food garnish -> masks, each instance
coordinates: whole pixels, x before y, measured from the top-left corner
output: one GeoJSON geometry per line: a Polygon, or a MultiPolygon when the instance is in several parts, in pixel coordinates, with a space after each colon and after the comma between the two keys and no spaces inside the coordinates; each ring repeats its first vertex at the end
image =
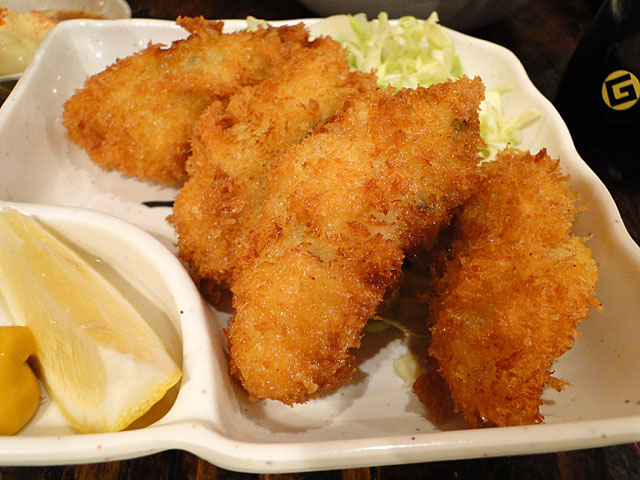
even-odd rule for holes
{"type": "Polygon", "coordinates": [[[143,414],[162,397],[181,377],[180,369],[162,341],[124,296],[101,276],[81,257],[32,218],[8,209],[0,212],[0,289],[9,314],[16,324],[30,327],[37,345],[35,368],[47,391],[73,428],[81,432],[105,432],[122,430],[143,414]]]}
{"type": "Polygon", "coordinates": [[[28,327],[7,325],[0,327],[0,435],[12,435],[17,433],[26,425],[36,412],[40,402],[40,385],[27,360],[36,353],[36,344],[33,334],[28,327]]]}

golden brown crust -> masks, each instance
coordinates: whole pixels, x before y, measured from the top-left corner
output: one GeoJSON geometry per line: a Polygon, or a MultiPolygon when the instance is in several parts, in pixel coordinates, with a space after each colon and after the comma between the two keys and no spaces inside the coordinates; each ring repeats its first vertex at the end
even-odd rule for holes
{"type": "Polygon", "coordinates": [[[295,54],[278,68],[278,74],[254,86],[245,87],[232,97],[224,112],[220,104],[214,104],[199,118],[192,141],[192,154],[187,165],[189,178],[177,196],[170,222],[174,224],[178,237],[178,245],[181,258],[188,262],[198,280],[208,280],[209,286],[230,287],[236,263],[236,249],[246,235],[257,225],[266,187],[265,173],[273,161],[291,146],[297,143],[341,108],[346,98],[359,92],[376,88],[375,76],[358,72],[350,72],[345,52],[336,41],[322,37],[311,43],[308,48],[295,54]]]}
{"type": "Polygon", "coordinates": [[[441,424],[454,413],[454,406],[451,397],[451,393],[447,384],[442,377],[438,370],[438,363],[434,357],[426,356],[423,367],[423,371],[418,377],[413,385],[413,391],[415,394],[424,405],[428,414],[432,417],[434,423],[437,425],[441,424]]]}
{"type": "Polygon", "coordinates": [[[180,185],[186,178],[185,166],[194,125],[201,113],[215,100],[226,102],[229,96],[243,86],[257,83],[273,72],[293,51],[307,47],[307,33],[303,26],[259,29],[255,32],[242,31],[230,34],[222,34],[223,22],[181,17],[177,22],[191,33],[187,39],[176,41],[168,48],[151,44],[144,50],[126,58],[118,60],[104,71],[89,78],[85,83],[65,104],[63,118],[70,139],[86,151],[93,161],[104,168],[117,170],[129,175],[170,185],[180,185]]]}
{"type": "Polygon", "coordinates": [[[363,325],[373,316],[387,289],[398,282],[405,250],[431,241],[441,226],[449,221],[452,209],[468,198],[478,182],[477,154],[483,145],[479,132],[477,109],[484,92],[480,80],[463,79],[423,89],[405,90],[394,95],[390,90],[370,92],[351,98],[340,113],[282,156],[268,172],[268,194],[259,224],[247,243],[233,289],[236,314],[226,332],[230,343],[230,369],[253,398],[273,398],[286,403],[303,402],[325,390],[334,390],[351,377],[354,368],[351,349],[359,347],[363,325]]]}
{"type": "Polygon", "coordinates": [[[450,388],[455,406],[471,426],[490,425],[504,426],[535,423],[542,420],[539,410],[543,388],[547,383],[560,389],[562,382],[552,378],[550,370],[553,361],[572,346],[578,323],[588,316],[590,306],[599,306],[594,296],[597,270],[583,239],[570,235],[577,196],[569,187],[568,178],[562,175],[557,162],[542,151],[536,155],[507,149],[495,162],[485,164],[487,180],[482,189],[464,207],[453,223],[453,243],[440,253],[444,258],[444,275],[436,280],[429,308],[432,322],[432,343],[429,353],[438,360],[440,372],[450,388]]]}

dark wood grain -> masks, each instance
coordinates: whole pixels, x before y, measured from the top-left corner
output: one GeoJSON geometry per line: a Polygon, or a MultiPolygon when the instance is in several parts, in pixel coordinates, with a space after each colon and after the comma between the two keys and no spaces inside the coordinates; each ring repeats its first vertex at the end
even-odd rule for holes
{"type": "MultiPolygon", "coordinates": [[[[155,479],[234,480],[304,480],[309,479],[344,480],[441,479],[472,480],[583,479],[640,480],[640,449],[637,443],[620,446],[550,454],[427,463],[298,474],[268,474],[260,475],[231,472],[214,466],[189,453],[174,450],[127,461],[75,466],[33,467],[0,467],[0,480],[20,480],[95,479],[116,480],[147,478],[155,479]]],[[[513,12],[509,18],[469,33],[505,46],[518,56],[536,87],[549,99],[553,100],[566,65],[584,29],[590,22],[599,4],[598,0],[541,0],[532,2],[513,12]]],[[[173,19],[180,15],[202,15],[208,18],[244,18],[249,15],[267,19],[283,19],[313,17],[313,13],[294,0],[269,1],[251,0],[187,0],[180,2],[169,0],[129,0],[134,16],[173,19]]],[[[633,238],[640,243],[640,190],[632,187],[606,183],[633,238]]]]}

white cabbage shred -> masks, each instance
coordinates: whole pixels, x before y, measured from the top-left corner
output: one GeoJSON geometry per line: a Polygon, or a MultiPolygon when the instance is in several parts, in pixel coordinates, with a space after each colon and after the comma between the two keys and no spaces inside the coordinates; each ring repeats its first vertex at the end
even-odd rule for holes
{"type": "MultiPolygon", "coordinates": [[[[311,36],[327,35],[339,42],[348,51],[350,66],[354,69],[368,72],[375,70],[381,87],[390,86],[396,89],[424,87],[461,76],[464,72],[452,40],[443,27],[439,25],[437,13],[433,12],[426,21],[409,16],[400,18],[394,25],[390,22],[386,13],[382,13],[375,19],[369,21],[364,14],[331,16],[310,26],[311,36]]],[[[513,117],[503,115],[501,97],[510,87],[503,88],[486,91],[485,100],[481,103],[479,114],[482,136],[488,146],[482,153],[483,161],[491,160],[505,147],[518,145],[521,140],[521,129],[539,117],[539,113],[533,108],[513,117]]]]}

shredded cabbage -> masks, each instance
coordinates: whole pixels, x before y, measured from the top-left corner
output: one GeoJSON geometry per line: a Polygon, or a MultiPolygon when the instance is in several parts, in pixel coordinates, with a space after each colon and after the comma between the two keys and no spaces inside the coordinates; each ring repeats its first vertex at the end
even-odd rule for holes
{"type": "Polygon", "coordinates": [[[247,25],[247,30],[250,31],[254,32],[255,31],[259,28],[267,28],[268,26],[268,22],[262,19],[258,19],[258,18],[252,16],[248,16],[246,19],[247,25]]]}
{"type": "Polygon", "coordinates": [[[385,13],[381,13],[376,20],[367,21],[365,14],[351,15],[337,15],[318,22],[310,28],[312,36],[328,35],[340,42],[349,53],[349,60],[352,68],[368,72],[376,69],[380,87],[390,85],[396,89],[407,88],[415,88],[420,85],[429,85],[459,76],[462,72],[460,62],[455,53],[453,42],[438,22],[438,14],[434,12],[427,20],[419,20],[414,17],[402,17],[393,27],[385,13]]]}
{"type": "Polygon", "coordinates": [[[408,352],[395,359],[393,365],[395,373],[403,380],[403,386],[408,387],[412,386],[423,371],[417,359],[411,352],[408,352]]]}
{"type": "Polygon", "coordinates": [[[389,316],[384,316],[374,315],[366,325],[367,333],[377,333],[388,330],[391,326],[412,337],[419,338],[426,338],[426,334],[419,333],[403,323],[389,316]]]}
{"type": "MultiPolygon", "coordinates": [[[[386,13],[380,13],[377,19],[369,21],[364,14],[352,15],[338,15],[326,18],[311,26],[310,31],[313,37],[327,35],[339,42],[349,52],[348,56],[351,68],[368,72],[375,70],[381,86],[391,86],[396,89],[430,85],[463,75],[463,69],[452,40],[444,29],[439,25],[437,13],[433,12],[427,20],[421,20],[408,16],[399,19],[395,25],[391,24],[386,13]]],[[[486,149],[482,151],[483,161],[493,160],[496,154],[507,146],[516,146],[521,140],[520,129],[539,117],[537,110],[528,110],[512,118],[503,115],[501,95],[511,88],[504,88],[493,90],[487,90],[479,112],[481,134],[487,145],[486,149]]]]}
{"type": "Polygon", "coordinates": [[[497,154],[506,147],[518,145],[521,141],[521,129],[538,118],[540,114],[534,109],[527,110],[514,117],[508,117],[503,115],[502,110],[502,99],[501,94],[508,91],[513,87],[504,87],[499,90],[487,90],[485,93],[485,98],[480,105],[479,115],[481,135],[487,145],[486,149],[482,153],[485,162],[494,159],[497,154]]]}

